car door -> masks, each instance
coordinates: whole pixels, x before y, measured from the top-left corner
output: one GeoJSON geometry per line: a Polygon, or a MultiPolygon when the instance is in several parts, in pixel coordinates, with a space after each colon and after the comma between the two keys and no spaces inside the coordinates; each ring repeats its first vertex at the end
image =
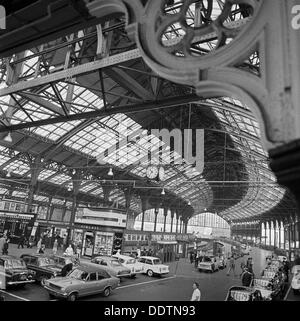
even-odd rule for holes
{"type": "Polygon", "coordinates": [[[146,272],[145,259],[146,258],[139,258],[138,261],[138,263],[142,266],[143,270],[143,272],[146,272]]]}
{"type": "Polygon", "coordinates": [[[102,293],[104,290],[109,284],[109,280],[110,278],[107,272],[105,271],[98,271],[97,274],[97,280],[95,288],[95,293],[102,293]]]}

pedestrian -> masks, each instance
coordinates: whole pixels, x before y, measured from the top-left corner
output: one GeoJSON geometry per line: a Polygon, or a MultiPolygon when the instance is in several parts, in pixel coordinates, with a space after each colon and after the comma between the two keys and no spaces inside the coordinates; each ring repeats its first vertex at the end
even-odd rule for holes
{"type": "Polygon", "coordinates": [[[245,260],[243,258],[240,265],[241,269],[241,272],[240,277],[240,279],[243,273],[244,273],[244,269],[246,266],[245,260]]]}
{"type": "Polygon", "coordinates": [[[232,255],[229,260],[229,268],[227,272],[227,276],[229,276],[231,271],[232,269],[235,277],[236,276],[235,269],[235,262],[234,255],[232,255]]]}
{"type": "Polygon", "coordinates": [[[44,254],[45,252],[45,244],[42,244],[40,248],[38,253],[40,254],[44,254]]]}
{"type": "Polygon", "coordinates": [[[198,282],[194,282],[193,285],[193,291],[191,299],[191,301],[200,301],[201,297],[201,293],[199,288],[199,284],[198,282]]]}
{"type": "Polygon", "coordinates": [[[4,252],[3,251],[3,247],[6,241],[6,237],[3,235],[0,239],[0,253],[4,252]]]}
{"type": "Polygon", "coordinates": [[[42,246],[42,239],[41,236],[37,244],[37,252],[35,253],[39,253],[42,246]]]}
{"type": "Polygon", "coordinates": [[[250,273],[247,267],[244,267],[244,271],[241,278],[242,280],[242,285],[248,287],[250,286],[252,281],[253,277],[252,273],[250,273]]]}
{"type": "Polygon", "coordinates": [[[20,247],[21,246],[23,250],[24,246],[25,237],[24,233],[22,233],[19,239],[18,246],[18,250],[20,247]]]}
{"type": "Polygon", "coordinates": [[[254,274],[253,271],[253,261],[252,257],[249,257],[247,260],[246,267],[247,267],[249,272],[253,274],[254,274]]]}
{"type": "Polygon", "coordinates": [[[190,262],[192,265],[193,261],[193,252],[190,252],[190,262]]]}
{"type": "Polygon", "coordinates": [[[73,264],[70,258],[66,258],[66,262],[65,260],[66,265],[63,267],[62,272],[62,276],[66,276],[73,268],[73,264]]]}
{"type": "Polygon", "coordinates": [[[65,250],[64,255],[69,256],[73,256],[74,254],[74,252],[71,244],[69,244],[68,248],[65,250]]]}
{"type": "Polygon", "coordinates": [[[283,271],[285,275],[285,282],[289,283],[287,282],[289,282],[289,277],[290,263],[285,256],[283,259],[283,271]]]}
{"type": "Polygon", "coordinates": [[[52,250],[54,255],[57,253],[58,243],[57,239],[54,240],[53,249],[52,250]]]}
{"type": "Polygon", "coordinates": [[[5,241],[3,245],[2,252],[3,255],[8,255],[9,240],[8,238],[5,238],[5,241]]]}

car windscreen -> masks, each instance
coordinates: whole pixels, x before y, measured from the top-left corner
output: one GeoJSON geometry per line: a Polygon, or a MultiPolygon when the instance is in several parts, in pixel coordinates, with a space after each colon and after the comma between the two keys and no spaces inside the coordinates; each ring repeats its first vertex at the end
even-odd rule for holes
{"type": "Polygon", "coordinates": [[[153,262],[154,265],[157,265],[162,264],[160,259],[154,259],[153,262]]]}
{"type": "Polygon", "coordinates": [[[128,259],[126,262],[126,264],[135,264],[136,262],[136,260],[134,259],[128,259]]]}
{"type": "Polygon", "coordinates": [[[11,260],[6,260],[5,263],[5,268],[26,268],[26,265],[24,261],[23,260],[13,259],[9,259],[11,260]]]}
{"type": "Polygon", "coordinates": [[[202,260],[202,262],[211,262],[212,261],[211,258],[207,257],[204,257],[202,260]]]}
{"type": "Polygon", "coordinates": [[[71,271],[68,275],[69,277],[80,280],[85,280],[88,274],[88,273],[80,269],[75,269],[71,271]]]}
{"type": "Polygon", "coordinates": [[[46,257],[42,257],[44,258],[40,258],[38,259],[39,265],[40,266],[55,265],[55,261],[53,259],[46,257]]]}
{"type": "Polygon", "coordinates": [[[112,266],[122,266],[118,260],[111,260],[110,262],[112,266]]]}

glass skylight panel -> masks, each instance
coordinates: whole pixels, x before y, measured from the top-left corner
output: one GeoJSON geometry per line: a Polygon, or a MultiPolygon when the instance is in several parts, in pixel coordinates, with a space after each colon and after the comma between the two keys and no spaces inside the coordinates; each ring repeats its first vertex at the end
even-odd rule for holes
{"type": "Polygon", "coordinates": [[[23,191],[13,191],[12,196],[15,197],[24,198],[24,199],[28,198],[28,193],[27,193],[23,191]]]}
{"type": "Polygon", "coordinates": [[[81,123],[81,121],[73,121],[71,122],[67,122],[42,126],[39,127],[34,129],[34,132],[39,135],[55,141],[57,140],[81,123]]]}
{"type": "Polygon", "coordinates": [[[5,194],[8,190],[4,188],[0,187],[0,193],[1,195],[5,194]]]}
{"type": "Polygon", "coordinates": [[[34,195],[34,199],[35,201],[46,202],[48,203],[49,202],[49,198],[44,196],[36,195],[34,195]]]}
{"type": "Polygon", "coordinates": [[[71,177],[64,174],[62,174],[58,173],[57,175],[47,180],[48,182],[61,185],[62,184],[63,184],[68,181],[71,180],[71,177]]]}
{"type": "Polygon", "coordinates": [[[84,182],[84,186],[79,189],[79,191],[83,192],[87,192],[95,188],[99,187],[99,184],[95,183],[91,183],[86,185],[85,184],[84,182]]]}
{"type": "Polygon", "coordinates": [[[3,155],[0,154],[0,165],[1,165],[11,160],[11,158],[7,156],[3,155]]]}
{"type": "Polygon", "coordinates": [[[49,177],[57,173],[56,172],[56,171],[45,169],[43,169],[40,173],[38,177],[39,180],[45,180],[49,177]]]}
{"type": "Polygon", "coordinates": [[[97,188],[97,189],[90,192],[90,194],[95,195],[100,197],[104,197],[103,191],[102,187],[101,187],[97,188]]]}
{"type": "Polygon", "coordinates": [[[65,200],[60,199],[56,198],[52,198],[51,203],[54,204],[60,205],[64,205],[65,201],[65,200]]]}
{"type": "Polygon", "coordinates": [[[25,174],[26,173],[30,170],[30,168],[27,164],[20,160],[14,160],[14,161],[8,164],[4,167],[4,170],[10,171],[16,174],[21,175],[25,174]]]}

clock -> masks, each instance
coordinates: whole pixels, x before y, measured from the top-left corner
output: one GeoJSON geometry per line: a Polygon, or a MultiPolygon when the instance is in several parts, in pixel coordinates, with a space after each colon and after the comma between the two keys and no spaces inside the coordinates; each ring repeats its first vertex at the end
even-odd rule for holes
{"type": "Polygon", "coordinates": [[[156,166],[152,165],[148,166],[147,169],[146,174],[149,179],[153,179],[157,177],[158,173],[158,168],[156,166]]]}
{"type": "Polygon", "coordinates": [[[165,172],[164,167],[160,166],[159,170],[158,171],[158,176],[160,181],[163,181],[165,176],[165,172]]]}

